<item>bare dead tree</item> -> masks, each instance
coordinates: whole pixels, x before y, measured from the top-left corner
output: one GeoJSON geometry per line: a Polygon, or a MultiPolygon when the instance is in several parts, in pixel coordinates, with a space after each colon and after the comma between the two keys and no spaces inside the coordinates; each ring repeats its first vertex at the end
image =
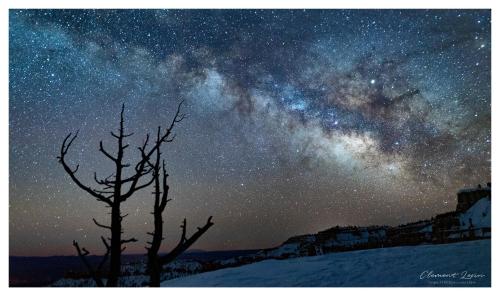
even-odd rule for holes
{"type": "MultiPolygon", "coordinates": [[[[206,223],[203,227],[199,227],[196,233],[189,238],[186,237],[186,218],[181,225],[182,231],[181,239],[175,248],[169,253],[163,256],[159,256],[159,252],[163,238],[163,213],[167,204],[171,199],[168,198],[169,186],[167,182],[168,176],[166,169],[165,161],[163,159],[161,167],[160,164],[161,153],[159,148],[156,152],[156,159],[154,163],[148,162],[153,171],[154,187],[154,205],[152,214],[154,218],[154,231],[147,233],[152,236],[152,241],[147,243],[151,246],[146,248],[148,252],[148,271],[150,278],[150,287],[160,287],[161,273],[163,266],[173,261],[186,250],[195,242],[214,224],[211,220],[212,216],[209,217],[206,223]],[[161,185],[160,178],[162,179],[161,185]]],[[[158,142],[160,139],[160,128],[158,128],[157,137],[158,142]]]]}
{"type": "MultiPolygon", "coordinates": [[[[72,169],[66,158],[69,149],[77,137],[78,133],[67,135],[62,144],[58,158],[64,169],[76,185],[101,202],[105,203],[106,207],[111,208],[111,220],[109,225],[101,224],[96,219],[92,219],[97,226],[110,231],[109,246],[109,254],[110,258],[109,269],[106,286],[111,287],[117,286],[121,267],[121,254],[126,248],[124,245],[131,242],[137,242],[136,238],[123,239],[122,219],[128,215],[122,215],[121,210],[121,204],[138,191],[151,185],[155,179],[153,176],[148,177],[154,169],[149,165],[150,159],[163,143],[172,141],[175,137],[172,132],[176,124],[184,119],[185,115],[180,112],[183,101],[178,104],[176,113],[169,126],[164,131],[158,133],[158,139],[153,145],[149,146],[149,134],[147,134],[142,146],[138,148],[140,152],[140,156],[134,167],[134,172],[129,176],[125,176],[124,170],[132,165],[129,163],[124,163],[124,151],[130,146],[123,141],[134,133],[126,134],[124,126],[124,105],[122,105],[118,135],[111,131],[111,136],[117,140],[117,151],[115,156],[106,150],[101,140],[99,146],[99,151],[114,163],[115,167],[114,173],[104,179],[99,179],[94,171],[94,179],[99,188],[93,188],[84,184],[76,175],[79,165],[72,169]]],[[[89,252],[80,250],[76,241],[74,245],[83,260],[89,252]]],[[[98,274],[89,269],[94,275],[98,274]]],[[[98,281],[95,282],[99,285],[98,281]]]]}

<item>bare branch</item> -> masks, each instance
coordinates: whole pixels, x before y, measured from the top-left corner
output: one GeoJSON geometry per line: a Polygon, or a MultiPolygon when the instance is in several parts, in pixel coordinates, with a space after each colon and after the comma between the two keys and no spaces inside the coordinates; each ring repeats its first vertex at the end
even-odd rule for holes
{"type": "Polygon", "coordinates": [[[114,174],[112,174],[104,179],[99,179],[97,178],[97,174],[98,173],[94,172],[94,180],[97,184],[107,186],[108,188],[112,188],[112,185],[117,182],[110,180],[111,176],[112,178],[114,174]]]}
{"type": "Polygon", "coordinates": [[[130,239],[121,240],[121,244],[123,244],[133,242],[137,242],[138,240],[134,238],[130,238],[130,239]]]}
{"type": "Polygon", "coordinates": [[[99,227],[107,229],[112,230],[111,226],[108,226],[101,224],[98,222],[97,221],[94,217],[93,219],[92,219],[95,224],[99,227]]]}
{"type": "Polygon", "coordinates": [[[118,161],[116,157],[113,157],[110,153],[105,150],[103,146],[103,142],[101,141],[100,140],[99,147],[99,151],[103,153],[106,157],[110,158],[112,161],[116,163],[118,161]]]}
{"type": "Polygon", "coordinates": [[[85,256],[89,254],[90,253],[87,249],[83,248],[82,247],[83,254],[82,252],[82,256],[85,256]]]}
{"type": "Polygon", "coordinates": [[[76,168],[71,172],[74,174],[78,171],[79,167],[79,164],[77,164],[76,168]]]}
{"type": "Polygon", "coordinates": [[[186,218],[184,218],[183,222],[180,227],[181,227],[182,231],[181,238],[179,244],[179,245],[183,244],[186,240],[186,218]]]}
{"type": "Polygon", "coordinates": [[[95,281],[97,286],[100,287],[104,287],[102,280],[96,272],[92,267],[86,258],[86,257],[89,253],[89,251],[84,248],[80,249],[79,245],[78,244],[74,239],[73,241],[73,245],[77,251],[78,255],[87,269],[90,275],[94,280],[95,281]]]}
{"type": "Polygon", "coordinates": [[[164,140],[167,142],[173,142],[175,140],[176,136],[176,134],[173,134],[171,138],[164,140]]]}
{"type": "Polygon", "coordinates": [[[68,134],[64,140],[60,150],[60,156],[58,157],[59,161],[63,166],[63,167],[75,184],[88,193],[96,198],[100,201],[107,203],[109,205],[113,205],[110,199],[97,192],[91,188],[85,185],[77,178],[75,174],[79,167],[78,165],[75,170],[71,169],[69,165],[66,162],[65,157],[70,147],[76,138],[78,134],[78,132],[68,141],[72,134],[68,134]]]}
{"type": "MultiPolygon", "coordinates": [[[[129,133],[131,134],[126,134],[122,135],[122,139],[123,138],[129,137],[135,134],[133,133],[129,133]]],[[[115,133],[111,131],[110,133],[113,137],[118,139],[119,137],[120,139],[120,136],[115,134],[115,133]]]]}
{"type": "MultiPolygon", "coordinates": [[[[164,265],[172,261],[176,258],[186,250],[200,238],[210,227],[215,224],[211,221],[212,217],[211,215],[203,227],[199,227],[196,233],[189,238],[184,240],[183,237],[185,238],[185,233],[181,238],[181,240],[177,246],[168,254],[160,258],[160,265],[164,265]]],[[[183,223],[184,227],[186,225],[183,223]]],[[[183,231],[184,232],[184,228],[183,231]]]]}
{"type": "Polygon", "coordinates": [[[169,175],[167,174],[166,169],[166,165],[164,159],[162,163],[163,177],[163,193],[161,201],[159,205],[159,211],[162,212],[163,212],[168,202],[172,200],[170,199],[168,199],[169,187],[167,180],[169,175]]]}
{"type": "Polygon", "coordinates": [[[102,236],[101,235],[101,239],[106,248],[106,252],[103,257],[97,269],[97,272],[100,276],[102,269],[102,268],[107,260],[109,256],[111,249],[105,238],[102,236]]]}

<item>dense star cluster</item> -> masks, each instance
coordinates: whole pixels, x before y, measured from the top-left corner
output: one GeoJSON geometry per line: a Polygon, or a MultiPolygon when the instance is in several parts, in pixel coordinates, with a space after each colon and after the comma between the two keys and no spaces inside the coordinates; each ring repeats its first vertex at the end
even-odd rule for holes
{"type": "MultiPolygon", "coordinates": [[[[185,216],[192,231],[213,214],[215,225],[194,247],[209,250],[272,247],[292,235],[315,232],[335,225],[400,224],[454,209],[456,189],[490,181],[490,101],[490,10],[10,10],[10,247],[11,255],[73,254],[71,240],[76,239],[93,252],[102,251],[98,237],[104,232],[92,223],[92,217],[105,222],[108,210],[73,184],[56,159],[64,136],[79,129],[79,136],[66,157],[75,165],[80,163],[79,178],[92,185],[94,170],[102,177],[109,175],[113,165],[97,150],[101,139],[110,149],[114,143],[108,132],[118,129],[120,104],[125,104],[127,130],[136,134],[128,139],[131,147],[139,146],[147,133],[170,121],[178,101],[185,100],[184,110],[190,116],[179,125],[175,141],[164,148],[169,170],[172,201],[166,212],[166,249],[179,239],[179,224],[185,216]]],[[[127,252],[144,252],[147,231],[151,231],[153,196],[148,188],[125,203],[125,231],[141,240],[127,248],[127,252]]],[[[126,157],[138,157],[137,150],[128,149],[126,157]]]]}

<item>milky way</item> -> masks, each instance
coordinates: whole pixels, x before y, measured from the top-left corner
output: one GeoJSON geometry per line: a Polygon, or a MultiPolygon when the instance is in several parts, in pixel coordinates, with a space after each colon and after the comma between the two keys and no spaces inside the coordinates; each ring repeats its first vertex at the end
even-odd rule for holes
{"type": "MultiPolygon", "coordinates": [[[[192,231],[212,214],[216,225],[193,248],[210,250],[272,247],[290,236],[314,232],[336,225],[397,224],[425,218],[454,209],[456,189],[490,181],[491,98],[490,93],[490,10],[10,10],[10,250],[12,255],[40,255],[73,254],[71,240],[77,239],[90,250],[99,253],[101,230],[92,223],[92,217],[105,222],[108,210],[76,187],[55,160],[66,133],[81,131],[67,158],[80,165],[79,177],[91,185],[94,171],[104,178],[113,167],[98,150],[99,140],[112,147],[109,131],[117,129],[120,106],[125,103],[127,129],[136,134],[130,138],[131,147],[140,145],[146,133],[168,123],[177,103],[184,99],[188,118],[178,127],[176,140],[164,147],[169,169],[172,201],[166,212],[166,249],[179,239],[179,224],[185,216],[192,231]]],[[[147,231],[151,231],[152,190],[144,190],[125,203],[125,231],[141,240],[127,248],[132,254],[144,250],[147,231]]],[[[138,157],[131,149],[127,157],[138,157]]]]}

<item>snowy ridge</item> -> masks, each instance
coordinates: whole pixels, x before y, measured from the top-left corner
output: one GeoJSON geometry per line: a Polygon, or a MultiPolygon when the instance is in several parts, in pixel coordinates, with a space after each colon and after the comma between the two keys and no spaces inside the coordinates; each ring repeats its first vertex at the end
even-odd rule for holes
{"type": "Polygon", "coordinates": [[[439,215],[431,220],[426,220],[400,225],[395,227],[381,226],[357,227],[352,226],[346,227],[335,227],[310,235],[303,235],[290,238],[279,247],[263,251],[259,254],[267,258],[281,259],[295,257],[318,255],[332,252],[376,248],[388,246],[415,245],[425,243],[438,243],[451,242],[469,239],[491,237],[491,197],[484,197],[475,202],[465,213],[451,212],[444,215],[439,215]]]}

